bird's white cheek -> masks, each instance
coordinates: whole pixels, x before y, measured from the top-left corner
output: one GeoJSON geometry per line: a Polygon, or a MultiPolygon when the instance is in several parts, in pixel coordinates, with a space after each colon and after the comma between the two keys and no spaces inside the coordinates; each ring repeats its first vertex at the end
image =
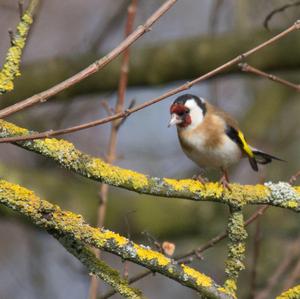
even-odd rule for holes
{"type": "Polygon", "coordinates": [[[190,114],[191,120],[191,124],[189,126],[190,129],[194,129],[198,127],[203,121],[203,114],[201,110],[199,109],[194,109],[192,110],[191,110],[190,114]]]}

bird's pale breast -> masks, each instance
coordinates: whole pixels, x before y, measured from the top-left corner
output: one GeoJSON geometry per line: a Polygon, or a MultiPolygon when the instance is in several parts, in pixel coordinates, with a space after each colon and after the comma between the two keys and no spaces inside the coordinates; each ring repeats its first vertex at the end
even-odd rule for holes
{"type": "Polygon", "coordinates": [[[180,143],[185,154],[193,161],[201,167],[211,167],[215,168],[222,167],[227,167],[239,161],[242,157],[242,153],[238,145],[225,134],[223,120],[215,116],[206,123],[205,122],[197,128],[192,130],[187,129],[179,129],[178,132],[180,143]]]}

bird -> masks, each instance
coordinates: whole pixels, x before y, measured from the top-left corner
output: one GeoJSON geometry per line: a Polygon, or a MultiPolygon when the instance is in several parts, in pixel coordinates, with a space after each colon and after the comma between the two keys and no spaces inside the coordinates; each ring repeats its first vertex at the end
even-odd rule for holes
{"type": "MultiPolygon", "coordinates": [[[[168,127],[176,125],[179,141],[183,151],[187,157],[197,164],[200,168],[219,168],[222,175],[220,181],[224,188],[230,189],[229,183],[228,168],[232,165],[237,163],[243,158],[247,158],[253,171],[258,171],[258,164],[268,164],[274,160],[285,161],[281,159],[249,145],[246,140],[235,119],[227,113],[219,108],[213,105],[203,98],[192,94],[185,94],[176,98],[170,108],[171,118],[168,127]]],[[[206,183],[200,175],[199,179],[202,183],[206,183]]]]}

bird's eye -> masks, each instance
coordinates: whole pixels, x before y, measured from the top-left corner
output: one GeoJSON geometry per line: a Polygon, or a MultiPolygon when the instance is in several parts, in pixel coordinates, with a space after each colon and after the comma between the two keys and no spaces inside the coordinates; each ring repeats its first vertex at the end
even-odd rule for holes
{"type": "Polygon", "coordinates": [[[185,108],[185,109],[178,112],[177,111],[177,115],[181,117],[184,116],[184,115],[189,113],[191,111],[187,108],[185,108]]]}

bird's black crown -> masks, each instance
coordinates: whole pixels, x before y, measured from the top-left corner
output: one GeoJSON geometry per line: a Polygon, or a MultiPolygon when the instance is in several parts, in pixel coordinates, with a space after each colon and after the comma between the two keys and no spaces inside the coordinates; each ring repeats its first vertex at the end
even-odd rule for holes
{"type": "Polygon", "coordinates": [[[206,103],[200,98],[194,95],[190,94],[185,94],[176,98],[173,104],[181,104],[183,105],[187,102],[185,101],[191,100],[193,99],[196,103],[196,104],[202,109],[203,113],[204,116],[207,110],[206,103]]]}

